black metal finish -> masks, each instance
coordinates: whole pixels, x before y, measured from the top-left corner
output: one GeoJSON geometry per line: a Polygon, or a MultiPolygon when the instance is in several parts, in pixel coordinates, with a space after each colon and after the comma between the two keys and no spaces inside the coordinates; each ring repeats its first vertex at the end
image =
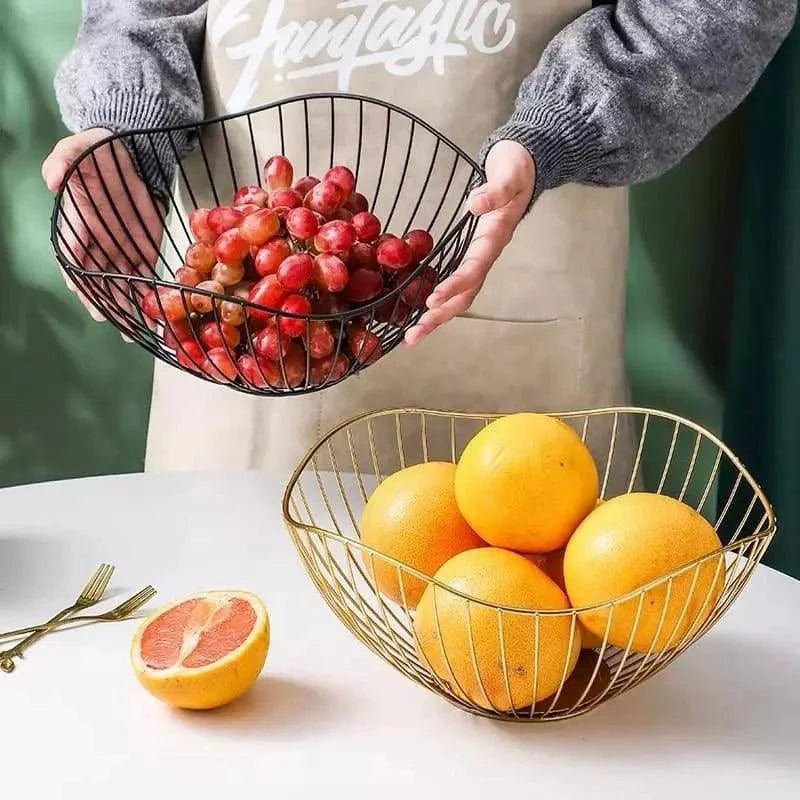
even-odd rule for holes
{"type": "MultiPolygon", "coordinates": [[[[243,353],[254,354],[252,311],[264,311],[278,318],[297,316],[228,295],[223,296],[179,285],[174,275],[193,239],[186,216],[194,208],[225,204],[238,184],[262,184],[262,165],[275,152],[289,157],[298,172],[319,176],[330,166],[343,163],[356,173],[358,190],[366,196],[387,230],[401,235],[416,227],[430,230],[436,244],[432,253],[408,276],[377,299],[340,313],[303,315],[308,337],[311,321],[328,321],[335,336],[335,357],[347,349],[346,328],[355,322],[377,336],[384,355],[396,347],[425,310],[418,302],[400,317],[402,291],[424,272],[439,283],[459,266],[474,234],[477,219],[463,210],[465,197],[484,177],[481,168],[462,150],[422,120],[387,102],[348,94],[316,94],[287,99],[244,112],[206,120],[200,124],[133,131],[109,137],[87,150],[71,167],[57,195],[51,221],[51,238],[57,259],[81,292],[123,333],[163,361],[212,382],[226,384],[239,391],[259,395],[304,394],[333,385],[333,362],[327,375],[312,381],[310,356],[306,353],[305,377],[300,385],[289,386],[284,356],[279,358],[280,381],[246,377],[239,368],[232,382],[212,363],[197,364],[180,342],[165,343],[163,323],[154,324],[142,311],[141,301],[150,290],[180,289],[186,315],[194,314],[188,300],[193,293],[242,305],[246,313],[241,343],[234,349],[224,346],[234,361],[243,353]],[[125,144],[140,174],[144,164],[156,165],[160,185],[147,185],[147,198],[134,197],[123,176],[118,142],[125,144]],[[177,156],[177,135],[185,133],[197,140],[199,157],[179,164],[175,182],[167,175],[163,148],[177,156]]],[[[342,380],[366,367],[355,353],[342,380]]],[[[221,322],[217,301],[204,321],[221,322]]],[[[191,336],[200,344],[195,325],[191,336]]]]}

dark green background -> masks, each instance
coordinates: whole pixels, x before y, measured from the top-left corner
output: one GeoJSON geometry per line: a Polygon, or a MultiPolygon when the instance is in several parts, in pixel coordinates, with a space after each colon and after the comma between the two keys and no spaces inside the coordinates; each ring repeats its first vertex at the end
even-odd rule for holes
{"type": "MultiPolygon", "coordinates": [[[[109,326],[92,323],[61,283],[48,244],[50,197],[40,180],[39,165],[51,146],[63,134],[51,88],[54,69],[72,42],[79,14],[79,0],[6,0],[0,22],[0,247],[4,261],[0,269],[0,486],[91,474],[134,471],[142,469],[151,367],[147,354],[123,342],[109,326]]],[[[665,178],[633,190],[628,347],[635,403],[679,412],[717,431],[722,429],[731,302],[737,260],[747,127],[746,116],[740,113],[715,132],[692,156],[665,178]]]]}

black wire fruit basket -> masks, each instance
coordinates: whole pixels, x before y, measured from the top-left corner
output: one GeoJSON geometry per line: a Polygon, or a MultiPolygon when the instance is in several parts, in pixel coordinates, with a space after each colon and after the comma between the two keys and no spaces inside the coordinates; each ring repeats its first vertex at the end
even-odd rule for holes
{"type": "Polygon", "coordinates": [[[58,261],[79,292],[126,336],[163,361],[200,378],[254,395],[300,394],[321,390],[360,372],[395,348],[424,312],[427,296],[460,265],[475,232],[476,218],[465,210],[466,195],[485,177],[475,161],[425,121],[387,102],[349,94],[319,94],[300,96],[196,124],[125,132],[97,142],[74,162],[56,196],[50,235],[58,261]],[[182,161],[180,155],[194,144],[194,152],[182,161]]]}

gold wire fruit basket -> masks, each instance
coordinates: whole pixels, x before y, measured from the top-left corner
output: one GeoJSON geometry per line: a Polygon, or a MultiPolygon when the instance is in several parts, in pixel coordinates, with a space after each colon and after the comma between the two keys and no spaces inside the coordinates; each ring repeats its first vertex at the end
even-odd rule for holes
{"type": "Polygon", "coordinates": [[[674,497],[700,512],[714,527],[724,546],[627,594],[604,603],[563,611],[545,611],[493,605],[459,592],[360,542],[360,513],[379,482],[400,469],[427,461],[457,461],[464,447],[479,430],[501,415],[454,413],[416,409],[383,410],[360,416],[337,427],[314,447],[294,473],[283,498],[283,517],[308,574],[333,612],[361,642],[404,675],[462,709],[487,718],[529,722],[553,721],[578,716],[633,688],[662,670],[716,623],[742,591],[776,532],[775,514],[763,492],[731,450],[710,431],[670,413],[635,408],[619,408],[555,414],[577,431],[593,453],[600,474],[602,499],[642,489],[674,497]],[[414,628],[415,615],[402,588],[415,579],[432,586],[438,653],[424,655],[414,628]],[[537,689],[540,671],[553,670],[553,663],[543,663],[547,633],[554,624],[568,625],[569,644],[557,665],[561,679],[555,692],[542,699],[537,689]],[[582,614],[602,614],[606,633],[574,661],[582,614]],[[374,578],[377,568],[394,570],[402,592],[398,603],[378,591],[374,578]],[[631,620],[627,646],[614,646],[608,639],[615,617],[631,620]],[[647,624],[654,631],[648,648],[632,645],[647,624]],[[444,635],[440,626],[446,613],[449,627],[444,635]],[[521,681],[530,681],[530,692],[520,691],[521,681]],[[464,629],[452,634],[453,619],[464,629]],[[673,624],[666,630],[668,608],[673,624]]]}

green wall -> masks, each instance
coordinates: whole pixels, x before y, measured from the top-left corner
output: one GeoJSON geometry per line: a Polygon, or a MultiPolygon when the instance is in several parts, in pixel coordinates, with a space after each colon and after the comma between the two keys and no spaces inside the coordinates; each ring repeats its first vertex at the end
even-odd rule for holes
{"type": "MultiPolygon", "coordinates": [[[[142,465],[150,376],[148,357],[141,350],[124,344],[109,326],[92,323],[60,282],[48,242],[50,197],[40,182],[39,164],[62,130],[51,90],[53,69],[70,45],[78,19],[79,0],[6,0],[0,25],[0,249],[4,256],[0,275],[0,486],[73,476],[139,470],[142,465]]],[[[730,122],[684,164],[663,179],[633,191],[629,318],[629,350],[636,403],[675,410],[719,430],[732,253],[736,244],[729,231],[737,217],[739,124],[730,122]]]]}

